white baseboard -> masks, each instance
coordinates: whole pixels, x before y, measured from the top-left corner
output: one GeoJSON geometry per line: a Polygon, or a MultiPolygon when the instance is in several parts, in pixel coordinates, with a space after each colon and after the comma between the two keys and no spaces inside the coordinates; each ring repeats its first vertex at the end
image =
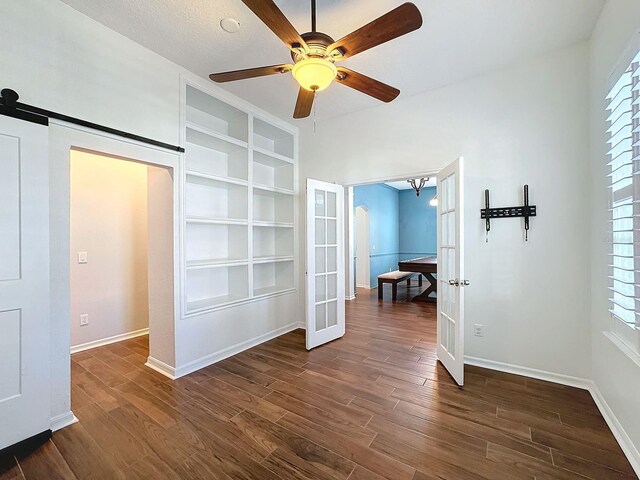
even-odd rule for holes
{"type": "Polygon", "coordinates": [[[345,298],[346,301],[351,301],[356,299],[356,296],[354,295],[352,295],[345,298]]]}
{"type": "Polygon", "coordinates": [[[79,421],[75,416],[72,411],[70,411],[63,414],[58,415],[52,418],[50,422],[50,427],[52,431],[56,431],[73,424],[79,421]]]}
{"type": "Polygon", "coordinates": [[[465,356],[465,364],[467,364],[489,369],[496,370],[508,373],[525,376],[551,382],[588,390],[592,384],[591,380],[582,378],[530,368],[516,365],[473,357],[465,356]]]}
{"type": "Polygon", "coordinates": [[[545,371],[499,362],[473,357],[469,357],[465,356],[465,364],[468,364],[480,367],[534,378],[560,384],[587,390],[591,395],[595,403],[606,422],[637,475],[640,477],[640,453],[607,403],[604,397],[596,385],[592,380],[545,371]]]}
{"type": "Polygon", "coordinates": [[[636,474],[640,477],[640,453],[609,406],[604,397],[595,383],[591,381],[591,386],[589,390],[593,399],[613,434],[630,463],[636,474]]]}
{"type": "Polygon", "coordinates": [[[164,375],[173,380],[177,379],[176,373],[176,369],[173,367],[161,361],[149,356],[145,365],[150,368],[163,375],[164,375]]]}
{"type": "MultiPolygon", "coordinates": [[[[205,356],[181,366],[175,369],[174,374],[174,378],[179,378],[193,372],[248,349],[284,334],[299,328],[304,328],[300,322],[295,322],[267,333],[237,344],[217,352],[205,356]]],[[[167,374],[161,371],[160,373],[167,374]]]]}
{"type": "Polygon", "coordinates": [[[71,354],[77,353],[83,351],[114,343],[133,338],[149,334],[149,328],[145,328],[138,330],[134,331],[123,334],[117,335],[99,340],[77,345],[71,347],[71,354]]]}

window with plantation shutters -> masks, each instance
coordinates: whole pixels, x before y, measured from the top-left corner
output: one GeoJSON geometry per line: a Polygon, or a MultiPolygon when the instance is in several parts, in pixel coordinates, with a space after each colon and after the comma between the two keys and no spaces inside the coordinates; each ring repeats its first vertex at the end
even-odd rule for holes
{"type": "Polygon", "coordinates": [[[610,308],[615,320],[619,320],[633,329],[640,330],[640,88],[640,52],[636,52],[635,57],[617,80],[607,96],[607,130],[610,207],[611,246],[610,257],[610,308]]]}

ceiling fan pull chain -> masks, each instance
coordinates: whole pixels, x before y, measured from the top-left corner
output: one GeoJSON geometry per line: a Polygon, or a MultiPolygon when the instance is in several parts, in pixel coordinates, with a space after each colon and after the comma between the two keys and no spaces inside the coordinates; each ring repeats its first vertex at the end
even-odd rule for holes
{"type": "Polygon", "coordinates": [[[316,132],[316,104],[317,102],[315,100],[316,93],[314,90],[313,95],[314,95],[313,110],[313,129],[314,135],[316,132]]]}

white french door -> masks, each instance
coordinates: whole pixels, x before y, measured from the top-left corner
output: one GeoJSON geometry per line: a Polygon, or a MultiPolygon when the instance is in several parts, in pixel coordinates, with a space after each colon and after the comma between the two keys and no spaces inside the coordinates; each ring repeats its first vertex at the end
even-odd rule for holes
{"type": "Polygon", "coordinates": [[[437,357],[461,387],[464,381],[464,291],[463,287],[469,283],[464,278],[463,229],[463,159],[459,158],[445,168],[437,175],[438,187],[438,264],[437,275],[438,279],[437,318],[437,357]]]}
{"type": "Polygon", "coordinates": [[[49,215],[48,130],[46,126],[0,115],[0,450],[49,429],[51,420],[50,403],[49,259],[49,215]]]}
{"type": "Polygon", "coordinates": [[[311,349],[343,336],[345,332],[344,225],[344,195],[343,186],[307,179],[307,193],[306,266],[307,270],[306,293],[306,349],[311,349]]]}

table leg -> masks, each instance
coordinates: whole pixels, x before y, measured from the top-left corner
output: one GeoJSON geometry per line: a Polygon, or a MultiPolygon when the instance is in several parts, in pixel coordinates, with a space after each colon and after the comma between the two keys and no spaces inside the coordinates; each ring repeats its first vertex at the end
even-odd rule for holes
{"type": "Polygon", "coordinates": [[[430,294],[433,293],[437,293],[437,281],[430,272],[425,272],[421,274],[425,276],[430,285],[420,294],[412,298],[412,302],[436,302],[437,297],[431,297],[430,294]]]}

